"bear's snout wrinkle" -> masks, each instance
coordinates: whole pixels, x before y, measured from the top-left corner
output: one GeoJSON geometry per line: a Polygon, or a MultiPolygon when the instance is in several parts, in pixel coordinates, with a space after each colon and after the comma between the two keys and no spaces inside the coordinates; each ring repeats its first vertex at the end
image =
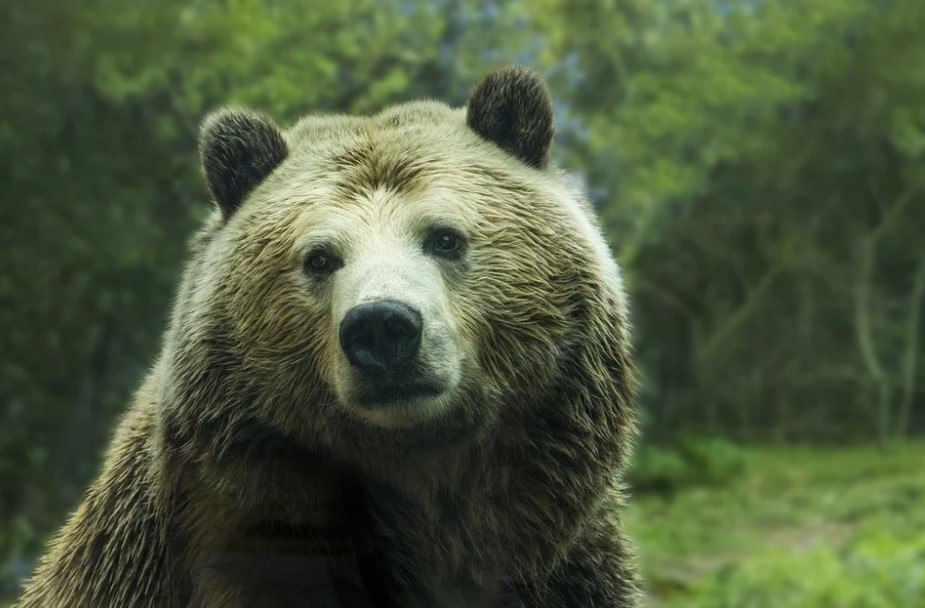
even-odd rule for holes
{"type": "Polygon", "coordinates": [[[419,350],[423,326],[421,314],[410,306],[397,300],[388,299],[358,305],[347,311],[340,325],[339,336],[341,346],[350,364],[364,374],[381,375],[402,370],[414,360],[419,350]]]}

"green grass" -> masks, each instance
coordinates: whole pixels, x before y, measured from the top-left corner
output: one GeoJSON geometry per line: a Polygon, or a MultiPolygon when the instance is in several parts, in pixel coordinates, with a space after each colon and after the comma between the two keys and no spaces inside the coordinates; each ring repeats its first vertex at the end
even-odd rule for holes
{"type": "Polygon", "coordinates": [[[785,447],[742,451],[742,467],[722,483],[713,478],[708,485],[683,485],[675,492],[634,496],[627,513],[627,526],[639,549],[640,562],[647,581],[651,605],[661,608],[687,607],[734,608],[841,608],[925,606],[925,444],[892,445],[883,452],[873,447],[833,449],[785,447]]]}

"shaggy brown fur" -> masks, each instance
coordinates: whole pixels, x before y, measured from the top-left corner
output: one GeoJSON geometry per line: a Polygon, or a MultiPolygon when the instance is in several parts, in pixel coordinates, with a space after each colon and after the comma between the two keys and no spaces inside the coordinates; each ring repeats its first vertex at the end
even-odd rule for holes
{"type": "Polygon", "coordinates": [[[621,500],[619,480],[632,432],[632,365],[628,352],[624,298],[620,278],[586,205],[560,172],[545,167],[552,127],[548,93],[534,73],[512,68],[489,76],[477,86],[466,113],[431,102],[398,106],[371,118],[308,117],[282,136],[266,119],[242,111],[207,120],[202,143],[204,169],[220,209],[196,237],[161,354],[117,432],[99,478],[54,541],[20,600],[19,607],[428,606],[630,607],[637,604],[636,578],[617,517],[621,500]],[[406,240],[427,222],[451,220],[467,233],[469,245],[460,261],[435,265],[463,351],[462,380],[444,412],[411,425],[381,426],[356,417],[335,391],[338,365],[330,287],[305,277],[306,234],[322,228],[345,249],[393,230],[406,240]]]}

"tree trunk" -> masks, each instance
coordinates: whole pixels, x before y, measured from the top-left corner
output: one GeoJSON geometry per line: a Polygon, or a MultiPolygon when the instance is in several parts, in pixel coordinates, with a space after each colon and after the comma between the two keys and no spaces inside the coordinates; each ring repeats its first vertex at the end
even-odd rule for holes
{"type": "Polygon", "coordinates": [[[876,262],[875,237],[869,236],[862,240],[860,248],[859,270],[855,290],[855,324],[856,336],[862,360],[871,382],[876,388],[878,397],[876,406],[877,436],[878,443],[883,447],[890,434],[891,402],[892,398],[890,383],[876,351],[871,318],[871,299],[873,272],[876,262]]]}
{"type": "Polygon", "coordinates": [[[911,419],[912,405],[915,395],[917,364],[922,305],[925,298],[925,256],[919,262],[914,279],[909,302],[909,313],[907,323],[906,337],[907,343],[903,363],[902,399],[900,403],[897,425],[897,434],[903,437],[908,436],[911,419]]]}

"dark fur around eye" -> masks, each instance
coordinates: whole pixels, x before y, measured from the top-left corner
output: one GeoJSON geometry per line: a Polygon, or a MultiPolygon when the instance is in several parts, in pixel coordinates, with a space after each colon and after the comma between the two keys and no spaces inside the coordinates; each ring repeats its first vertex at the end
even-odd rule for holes
{"type": "Polygon", "coordinates": [[[461,257],[465,250],[466,244],[465,238],[456,230],[449,228],[437,228],[429,232],[426,239],[424,248],[426,253],[439,257],[452,260],[461,257]]]}
{"type": "Polygon", "coordinates": [[[304,264],[305,271],[310,275],[321,278],[332,274],[343,266],[343,261],[327,247],[319,247],[310,251],[306,257],[304,264]]]}

